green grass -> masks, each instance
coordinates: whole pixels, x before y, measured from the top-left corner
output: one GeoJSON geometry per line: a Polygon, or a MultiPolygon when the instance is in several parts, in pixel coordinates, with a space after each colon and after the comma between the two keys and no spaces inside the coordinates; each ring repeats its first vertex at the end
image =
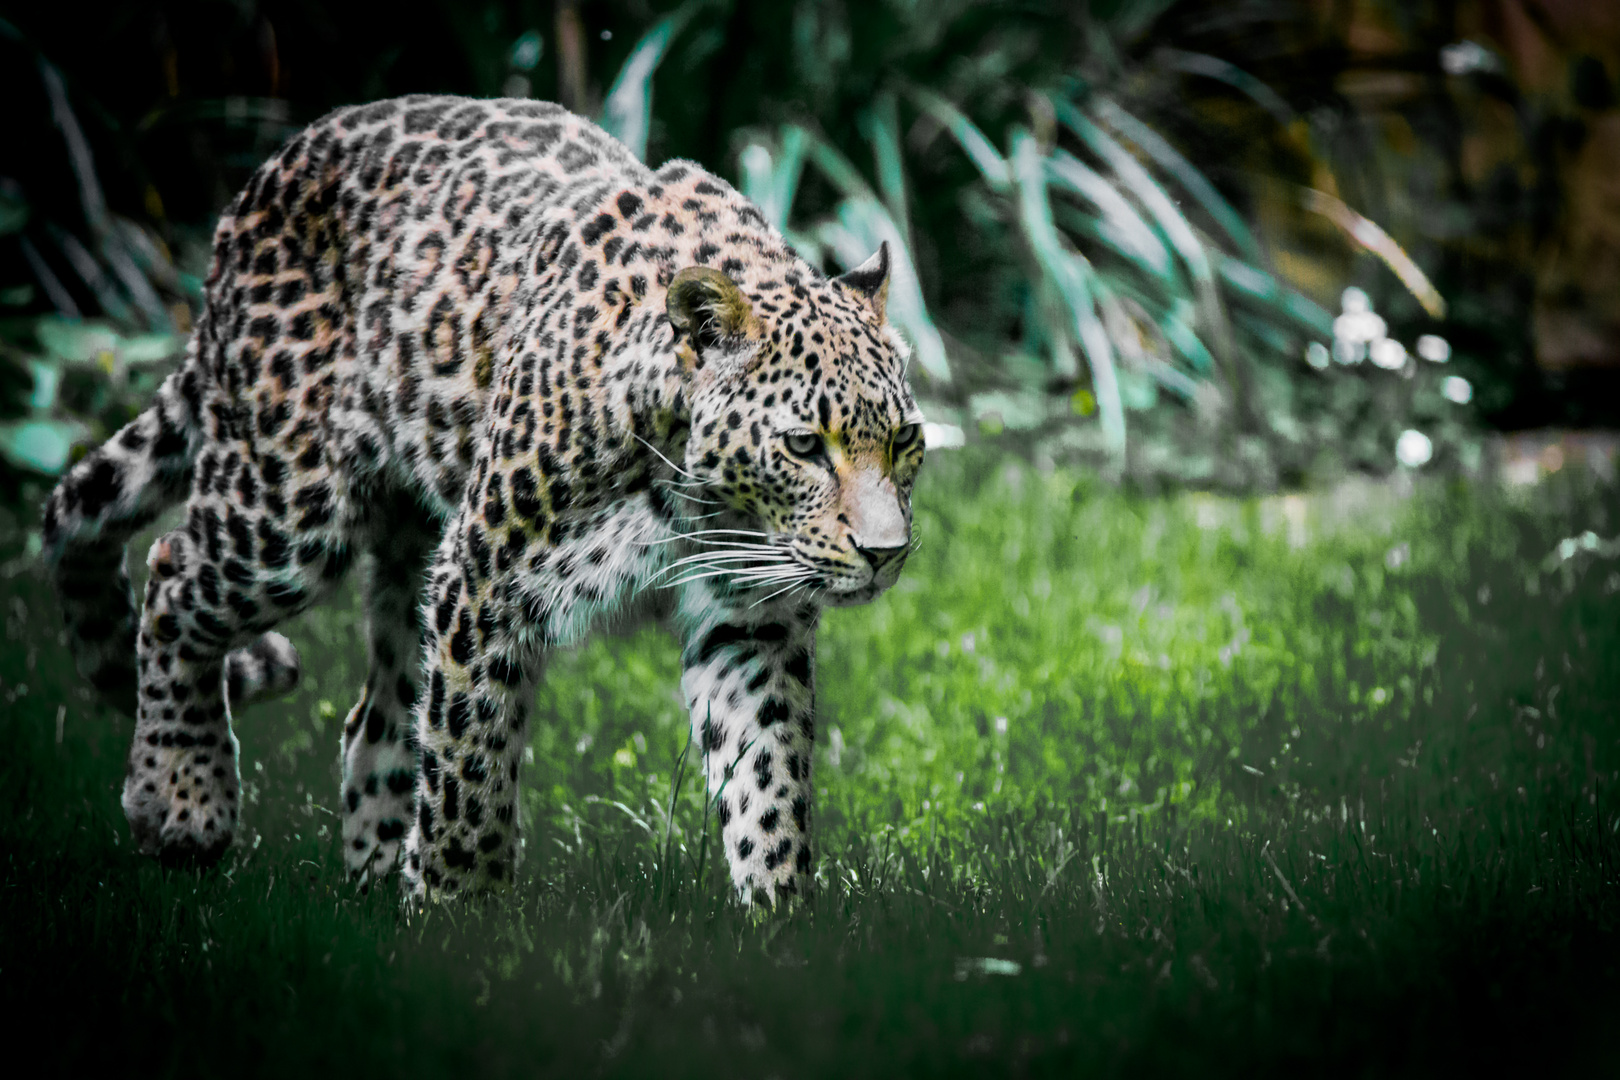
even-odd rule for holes
{"type": "Polygon", "coordinates": [[[756,1076],[1429,1073],[1517,1064],[1544,1072],[1615,1063],[1603,1026],[1620,1000],[1616,890],[1620,819],[1620,562],[1564,538],[1620,531],[1615,495],[1568,479],[1519,496],[1434,482],[1406,495],[1372,486],[1298,500],[1138,499],[1000,459],[936,454],[917,495],[922,545],[898,588],[876,606],[828,613],[820,638],[819,896],[794,916],[757,918],[730,906],[691,770],[675,769],[686,740],[674,644],[653,630],[596,642],[554,661],[542,692],[525,804],[528,862],[513,896],[404,917],[392,888],[357,896],[343,880],[335,838],[337,733],[363,668],[352,596],[303,618],[292,629],[310,670],[296,696],[239,717],[248,798],[243,842],[214,874],[171,873],[133,855],[116,799],[130,722],[106,715],[77,687],[53,606],[25,555],[21,525],[0,530],[0,746],[0,1012],[64,1074],[110,1059],[140,1075],[237,1075],[351,1067],[381,1074],[756,1076]]]}

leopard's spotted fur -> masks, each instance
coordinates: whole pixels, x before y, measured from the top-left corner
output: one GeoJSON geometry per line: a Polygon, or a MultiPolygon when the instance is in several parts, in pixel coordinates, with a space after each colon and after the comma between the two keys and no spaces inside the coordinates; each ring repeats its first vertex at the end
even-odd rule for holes
{"type": "Polygon", "coordinates": [[[610,611],[668,605],[684,641],[682,680],[736,887],[746,898],[802,891],[809,875],[814,634],[822,605],[867,601],[896,580],[910,537],[909,491],[923,452],[900,344],[884,324],[888,252],[835,281],[798,259],[756,209],[721,180],[684,161],[651,171],[593,125],[548,103],[413,97],[339,111],[309,128],[257,172],[220,222],[204,309],[186,361],[146,412],[74,468],[47,506],[46,543],[87,676],[138,718],[122,802],[144,851],[209,861],[227,847],[241,812],[232,705],[289,686],[297,659],[272,627],[322,598],[359,555],[368,564],[371,673],[342,733],[344,854],[356,875],[382,874],[402,858],[410,887],[449,895],[509,878],[518,862],[517,776],[535,682],[547,649],[577,639],[610,611]],[[154,543],[144,607],[137,619],[122,558],[128,537],[183,495],[186,523],[154,543]]]}

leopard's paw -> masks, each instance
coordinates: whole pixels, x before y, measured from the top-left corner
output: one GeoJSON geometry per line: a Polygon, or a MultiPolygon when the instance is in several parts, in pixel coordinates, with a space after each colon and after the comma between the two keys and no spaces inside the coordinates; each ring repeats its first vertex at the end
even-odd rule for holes
{"type": "Polygon", "coordinates": [[[197,755],[176,747],[138,748],[123,790],[122,805],[138,849],[168,865],[206,868],[217,863],[231,844],[238,818],[237,780],[234,769],[212,760],[212,755],[197,755]]]}

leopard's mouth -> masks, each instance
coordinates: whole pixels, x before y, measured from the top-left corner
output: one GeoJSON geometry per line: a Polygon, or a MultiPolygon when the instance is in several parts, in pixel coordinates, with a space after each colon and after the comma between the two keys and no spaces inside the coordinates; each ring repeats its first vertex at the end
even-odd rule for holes
{"type": "Polygon", "coordinates": [[[879,597],[896,583],[907,559],[902,555],[875,569],[863,561],[858,564],[841,562],[818,567],[818,575],[825,583],[815,591],[817,599],[826,605],[840,607],[861,605],[879,597]]]}

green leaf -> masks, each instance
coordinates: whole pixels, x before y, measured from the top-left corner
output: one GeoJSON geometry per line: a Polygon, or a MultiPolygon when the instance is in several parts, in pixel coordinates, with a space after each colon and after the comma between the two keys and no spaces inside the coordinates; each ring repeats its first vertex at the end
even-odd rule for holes
{"type": "Polygon", "coordinates": [[[775,166],[772,180],[774,196],[781,209],[781,220],[785,224],[789,219],[803,169],[807,149],[811,140],[805,130],[795,125],[785,125],[782,131],[782,144],[780,157],[775,166]]]}
{"type": "Polygon", "coordinates": [[[871,108],[861,114],[860,125],[863,133],[872,145],[880,191],[894,221],[910,246],[911,232],[903,163],[900,149],[897,101],[892,92],[884,91],[878,95],[871,108]]]}
{"type": "Polygon", "coordinates": [[[1053,103],[1057,117],[1093,152],[1103,159],[1126,187],[1149,212],[1195,279],[1213,281],[1214,274],[1209,258],[1191,225],[1169,196],[1145,168],[1116,141],[1093,123],[1068,101],[1054,97],[1053,103]]]}
{"type": "Polygon", "coordinates": [[[1220,278],[1239,296],[1264,305],[1283,314],[1310,332],[1323,337],[1333,337],[1333,318],[1326,310],[1306,297],[1282,285],[1271,275],[1239,259],[1222,255],[1220,263],[1220,278]]]}
{"type": "Polygon", "coordinates": [[[1121,370],[1119,374],[1121,401],[1126,409],[1136,412],[1145,412],[1155,407],[1159,403],[1158,384],[1145,370],[1132,370],[1128,367],[1121,370]]]}
{"type": "Polygon", "coordinates": [[[104,354],[113,353],[118,343],[118,337],[114,332],[102,326],[53,316],[39,318],[35,327],[35,334],[41,346],[58,359],[74,364],[86,364],[100,361],[104,354]]]}
{"type": "Polygon", "coordinates": [[[61,378],[61,366],[57,363],[30,357],[27,363],[34,383],[29,399],[29,406],[37,412],[48,412],[55,404],[61,378]]]}
{"type": "MultiPolygon", "coordinates": [[[[1104,160],[1130,192],[1146,208],[1181,259],[1192,278],[1202,326],[1226,368],[1231,360],[1231,329],[1216,284],[1216,276],[1208,252],[1193,227],[1160,184],[1131,154],[1068,101],[1054,97],[1053,102],[1057,118],[1084,142],[1085,146],[1104,160]]],[[[1214,357],[1190,325],[1178,318],[1160,325],[1179,353],[1198,370],[1207,373],[1215,369],[1214,357]]]]}
{"type": "Polygon", "coordinates": [[[1175,71],[1210,78],[1230,86],[1249,97],[1284,127],[1292,123],[1296,117],[1294,110],[1277,92],[1261,80],[1228,61],[1211,55],[1171,48],[1159,48],[1153,56],[1161,65],[1175,71]]]}
{"type": "Polygon", "coordinates": [[[810,140],[808,133],[796,125],[783,125],[779,149],[775,151],[766,142],[755,140],[745,147],[739,158],[741,173],[741,190],[745,197],[755,204],[773,227],[786,232],[810,140]]]}
{"type": "Polygon", "coordinates": [[[1180,318],[1168,317],[1155,322],[1172,347],[1197,371],[1204,374],[1212,373],[1215,367],[1213,358],[1198,335],[1180,318]]]}
{"type": "Polygon", "coordinates": [[[51,475],[58,475],[67,467],[73,446],[88,434],[87,426],[73,421],[49,420],[34,420],[0,425],[0,453],[15,465],[51,475]]]}
{"type": "Polygon", "coordinates": [[[164,361],[180,355],[185,349],[185,337],[173,334],[144,334],[124,338],[118,348],[118,353],[127,364],[146,364],[164,361]]]}
{"type": "Polygon", "coordinates": [[[808,141],[808,157],[846,198],[875,200],[875,195],[871,187],[855,167],[839,149],[824,139],[805,131],[808,141]]]}
{"type": "Polygon", "coordinates": [[[775,204],[774,193],[774,166],[771,150],[761,142],[750,142],[738,157],[741,174],[739,187],[743,196],[756,205],[773,226],[779,227],[785,219],[782,209],[775,204]]]}

